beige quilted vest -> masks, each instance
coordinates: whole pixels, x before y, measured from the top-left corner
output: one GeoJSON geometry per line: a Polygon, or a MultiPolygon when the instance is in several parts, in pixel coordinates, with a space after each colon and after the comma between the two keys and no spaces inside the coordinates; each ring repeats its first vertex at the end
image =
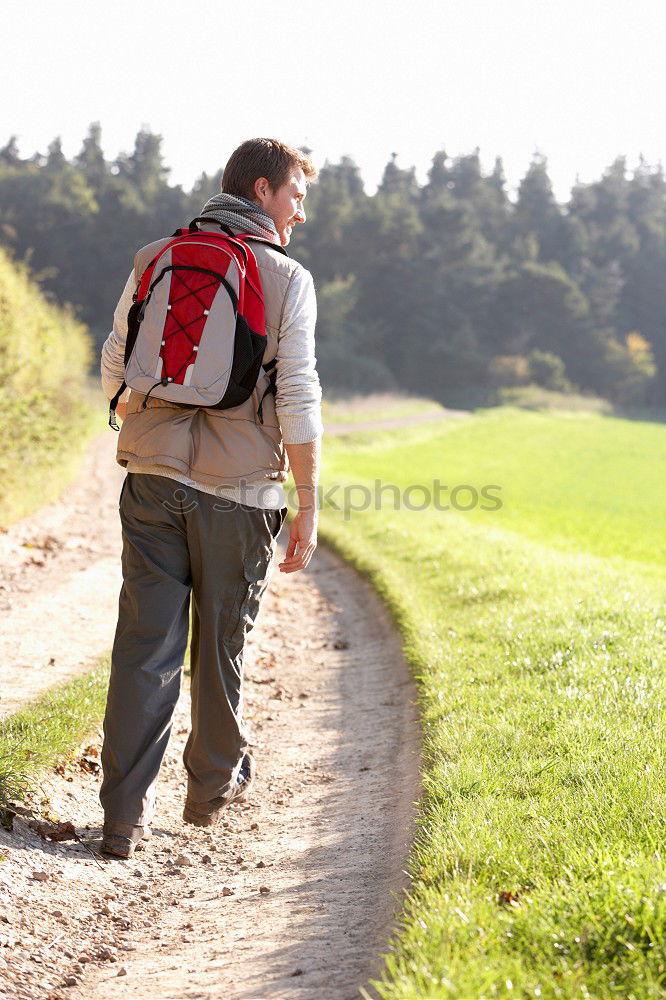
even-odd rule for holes
{"type": "MultiPolygon", "coordinates": [[[[161,465],[177,470],[195,481],[211,485],[238,486],[241,481],[250,482],[267,478],[283,481],[287,478],[288,462],[275,410],[275,398],[271,393],[265,397],[262,410],[263,424],[257,417],[258,404],[268,383],[268,376],[262,372],[252,395],[245,403],[231,409],[187,408],[150,396],[146,409],[141,409],[145,396],[134,391],[130,393],[126,417],[119,434],[117,460],[124,467],[130,462],[147,467],[161,465]]],[[[263,242],[252,241],[250,245],[256,256],[264,294],[267,342],[263,361],[268,362],[276,356],[279,331],[282,325],[285,300],[290,281],[301,265],[263,242]]],[[[166,240],[145,246],[135,257],[135,274],[138,278],[166,240]]]]}

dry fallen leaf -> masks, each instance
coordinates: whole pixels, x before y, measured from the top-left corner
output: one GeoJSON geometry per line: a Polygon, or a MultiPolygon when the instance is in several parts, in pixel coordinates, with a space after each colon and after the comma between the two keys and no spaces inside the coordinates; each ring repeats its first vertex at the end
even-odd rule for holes
{"type": "Polygon", "coordinates": [[[46,821],[40,822],[36,820],[32,820],[27,823],[43,840],[48,840],[60,842],[79,839],[74,827],[70,821],[62,823],[53,823],[46,821]]]}
{"type": "Polygon", "coordinates": [[[101,766],[98,760],[89,755],[82,755],[78,761],[80,769],[96,776],[101,770],[101,766]]]}

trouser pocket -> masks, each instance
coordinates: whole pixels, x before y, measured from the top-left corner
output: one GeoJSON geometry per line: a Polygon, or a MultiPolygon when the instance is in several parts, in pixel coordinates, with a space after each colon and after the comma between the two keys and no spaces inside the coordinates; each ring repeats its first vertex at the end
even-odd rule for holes
{"type": "Polygon", "coordinates": [[[250,579],[245,578],[239,586],[239,590],[237,596],[238,610],[230,624],[232,629],[228,637],[229,648],[235,653],[241,649],[247,636],[251,632],[258,614],[261,600],[267,581],[250,579]]]}
{"type": "Polygon", "coordinates": [[[225,636],[231,650],[235,653],[241,649],[247,636],[254,626],[260,607],[261,600],[270,580],[272,564],[276,541],[286,516],[287,508],[276,510],[257,511],[262,523],[257,546],[245,555],[243,562],[243,577],[237,589],[233,612],[225,636]]]}

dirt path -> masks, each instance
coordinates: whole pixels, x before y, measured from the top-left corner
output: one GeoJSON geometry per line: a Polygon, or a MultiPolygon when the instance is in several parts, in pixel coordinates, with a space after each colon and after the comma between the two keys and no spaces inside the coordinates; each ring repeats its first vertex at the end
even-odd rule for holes
{"type": "Polygon", "coordinates": [[[115,461],[112,431],[97,438],[89,450],[78,480],[63,494],[61,501],[48,506],[0,534],[0,719],[56,683],[88,669],[111,647],[121,581],[120,561],[121,537],[117,508],[124,472],[115,461]]]}
{"type": "MultiPolygon", "coordinates": [[[[372,589],[337,558],[320,549],[307,573],[287,578],[276,572],[246,659],[248,719],[259,764],[258,791],[252,803],[230,807],[225,823],[211,834],[186,828],[181,821],[184,774],[180,758],[187,731],[187,692],[181,699],[162,776],[153,840],[129,862],[98,861],[81,844],[46,844],[18,817],[13,832],[0,832],[0,993],[15,998],[222,998],[335,998],[355,997],[375,971],[373,964],[385,945],[402,887],[418,785],[418,732],[413,705],[414,690],[396,632],[372,589]]],[[[29,606],[48,607],[57,580],[75,602],[88,590],[112,592],[108,606],[93,599],[89,607],[100,630],[99,653],[110,648],[117,604],[117,566],[111,567],[118,488],[107,495],[109,471],[100,455],[91,459],[96,475],[77,487],[66,516],[56,507],[31,521],[39,540],[41,527],[59,541],[51,548],[23,549],[20,530],[10,541],[9,551],[22,557],[8,574],[11,627],[29,619],[29,606]],[[24,555],[45,552],[42,566],[24,555]]],[[[94,850],[99,838],[98,776],[94,771],[98,740],[61,776],[51,776],[43,789],[52,817],[72,822],[94,850]]],[[[24,688],[13,686],[12,703],[54,682],[53,665],[44,670],[48,629],[41,641],[32,636],[25,650],[24,688]]],[[[75,633],[89,640],[88,625],[67,630],[70,658],[60,675],[83,668],[71,642],[75,633]]],[[[60,606],[72,616],[65,597],[60,606]]]]}

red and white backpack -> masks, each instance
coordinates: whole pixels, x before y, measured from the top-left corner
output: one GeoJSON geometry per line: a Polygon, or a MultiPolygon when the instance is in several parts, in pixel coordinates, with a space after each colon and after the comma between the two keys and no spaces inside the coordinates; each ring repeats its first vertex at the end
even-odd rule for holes
{"type": "MultiPolygon", "coordinates": [[[[235,235],[231,229],[204,216],[193,220],[187,229],[179,229],[146,268],[141,277],[128,318],[128,330],[124,356],[125,380],[110,404],[109,425],[119,431],[114,415],[119,398],[127,387],[144,394],[143,409],[151,395],[182,405],[225,409],[239,405],[251,396],[260,373],[266,342],[264,301],[256,258],[246,241],[259,239],[249,234],[235,235]],[[198,223],[217,224],[221,231],[200,231],[198,223]]],[[[270,374],[270,383],[260,402],[258,414],[262,421],[261,407],[267,391],[275,392],[275,360],[263,366],[270,374]]],[[[284,253],[283,247],[270,243],[277,250],[284,253]]]]}

